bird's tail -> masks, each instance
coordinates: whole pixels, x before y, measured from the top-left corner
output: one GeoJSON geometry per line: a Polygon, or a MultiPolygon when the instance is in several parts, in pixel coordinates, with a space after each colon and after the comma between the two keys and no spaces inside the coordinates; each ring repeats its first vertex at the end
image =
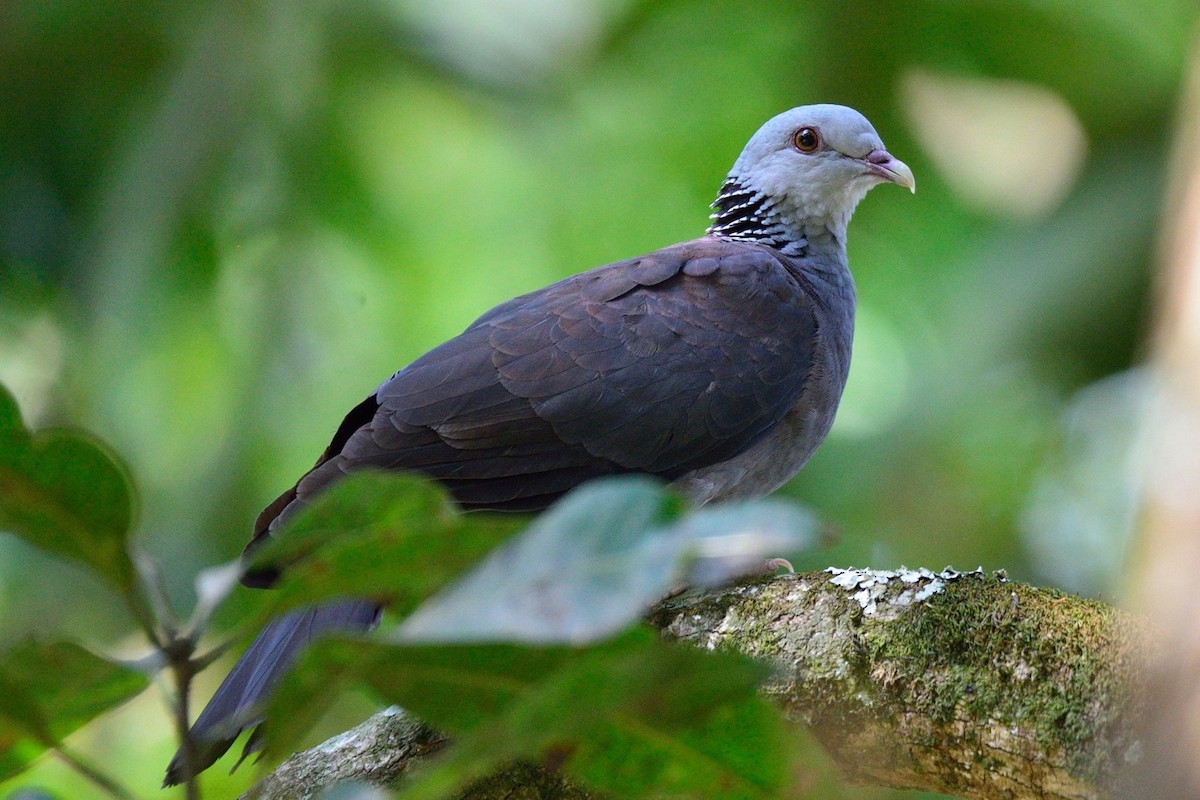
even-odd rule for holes
{"type": "MultiPolygon", "coordinates": [[[[210,766],[224,754],[242,731],[262,722],[262,707],[270,692],[308,644],[318,637],[332,633],[370,630],[379,620],[379,607],[368,601],[347,599],[296,610],[271,621],[242,656],[192,726],[191,735],[194,745],[194,760],[190,771],[185,767],[183,749],[177,752],[167,768],[164,787],[181,783],[210,766]]],[[[243,757],[255,748],[252,738],[243,757]]]]}

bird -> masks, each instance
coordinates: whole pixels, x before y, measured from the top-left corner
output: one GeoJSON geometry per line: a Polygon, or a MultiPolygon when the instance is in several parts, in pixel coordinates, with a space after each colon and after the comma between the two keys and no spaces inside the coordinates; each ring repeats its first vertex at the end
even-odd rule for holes
{"type": "MultiPolygon", "coordinates": [[[[854,108],[820,103],[793,108],[768,120],[751,136],[717,193],[709,227],[702,237],[586,271],[503,303],[486,312],[462,332],[396,372],[346,415],[314,467],[259,514],[244,557],[252,553],[319,493],[351,471],[366,468],[415,471],[442,483],[462,510],[539,511],[593,477],[634,473],[658,477],[697,504],[766,495],[802,469],[831,429],[850,366],[856,294],[846,255],[847,226],[857,205],[876,184],[891,183],[916,191],[912,169],[889,153],[872,124],[854,108]]],[[[193,760],[186,765],[182,747],[169,765],[164,786],[180,783],[217,761],[243,730],[262,723],[262,703],[296,656],[313,638],[333,632],[365,631],[378,623],[379,609],[368,600],[344,600],[296,611],[273,620],[245,652],[192,726],[193,760]]],[[[242,584],[254,588],[270,587],[279,570],[260,567],[244,570],[242,584]]]]}

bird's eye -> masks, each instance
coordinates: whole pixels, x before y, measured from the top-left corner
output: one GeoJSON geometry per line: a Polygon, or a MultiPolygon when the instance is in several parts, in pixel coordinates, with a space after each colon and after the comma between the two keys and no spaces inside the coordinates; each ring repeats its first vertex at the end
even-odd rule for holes
{"type": "Polygon", "coordinates": [[[793,137],[793,145],[800,151],[804,153],[811,153],[818,149],[820,145],[820,137],[817,129],[810,127],[805,127],[796,131],[793,137]]]}

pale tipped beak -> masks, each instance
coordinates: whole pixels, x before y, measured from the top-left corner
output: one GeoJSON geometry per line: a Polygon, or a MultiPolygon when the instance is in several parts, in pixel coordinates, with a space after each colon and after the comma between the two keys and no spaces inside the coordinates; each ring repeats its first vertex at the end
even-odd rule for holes
{"type": "Polygon", "coordinates": [[[886,181],[891,182],[907,188],[915,195],[915,179],[911,170],[905,163],[894,157],[885,150],[878,149],[871,152],[863,159],[869,171],[886,181]]]}

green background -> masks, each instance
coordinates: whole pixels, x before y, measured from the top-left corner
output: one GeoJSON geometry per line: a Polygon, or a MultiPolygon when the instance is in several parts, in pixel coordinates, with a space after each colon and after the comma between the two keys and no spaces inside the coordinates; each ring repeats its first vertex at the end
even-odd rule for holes
{"type": "MultiPolygon", "coordinates": [[[[187,607],[196,570],[237,556],[258,510],[309,466],[346,412],[396,369],[458,331],[494,304],[572,273],[702,234],[713,195],[744,142],[767,117],[803,102],[839,102],[860,109],[917,176],[917,196],[884,186],[865,199],[850,228],[849,252],[861,299],[855,358],[839,422],[820,453],[782,492],[813,507],[839,536],[830,547],[796,565],[1004,567],[1013,577],[1103,597],[1117,590],[1133,524],[1130,420],[1140,398],[1136,369],[1152,317],[1154,260],[1177,103],[1198,15],[1193,1],[1025,0],[1018,2],[641,2],[614,0],[467,2],[15,2],[0,4],[0,381],[11,387],[31,428],[64,423],[91,428],[123,455],[140,490],[141,544],[164,563],[172,595],[187,607]]],[[[115,599],[86,575],[0,537],[0,645],[27,631],[59,631],[117,653],[141,654],[115,599]]],[[[152,694],[79,735],[79,744],[150,795],[173,748],[165,715],[152,694]]],[[[48,785],[72,796],[88,791],[52,761],[10,785],[48,785]]],[[[253,776],[246,770],[208,785],[220,797],[253,776]]],[[[846,797],[887,797],[877,789],[847,789],[846,797]]]]}

